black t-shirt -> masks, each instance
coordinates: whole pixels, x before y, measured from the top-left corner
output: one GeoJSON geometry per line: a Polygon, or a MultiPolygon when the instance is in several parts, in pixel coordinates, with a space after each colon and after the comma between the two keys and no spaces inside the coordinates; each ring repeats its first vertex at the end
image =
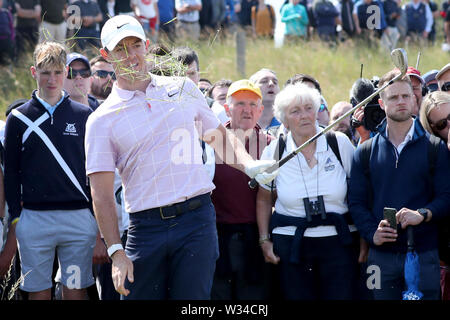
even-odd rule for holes
{"type": "Polygon", "coordinates": [[[41,5],[42,9],[41,14],[42,20],[54,24],[59,24],[65,21],[63,14],[64,9],[65,5],[69,2],[66,0],[60,0],[56,1],[52,0],[40,0],[41,5]]]}
{"type": "Polygon", "coordinates": [[[397,4],[397,2],[393,0],[387,0],[383,2],[383,8],[385,13],[386,21],[387,25],[390,27],[396,27],[398,17],[400,16],[401,12],[401,10],[397,4]],[[398,14],[397,18],[391,18],[392,13],[396,13],[398,14]]]}
{"type": "Polygon", "coordinates": [[[447,7],[445,20],[446,22],[450,22],[450,5],[447,7]]]}
{"type": "Polygon", "coordinates": [[[238,13],[239,21],[242,26],[251,25],[251,10],[252,6],[256,5],[258,2],[257,0],[242,0],[241,3],[241,11],[238,13]]]}
{"type": "MultiPolygon", "coordinates": [[[[120,13],[126,13],[134,11],[131,8],[130,4],[131,0],[116,0],[115,3],[114,11],[117,16],[120,13]]],[[[160,0],[163,1],[167,1],[165,0],[160,0]]]]}
{"type": "Polygon", "coordinates": [[[89,106],[94,112],[97,109],[100,104],[98,100],[93,96],[89,94],[88,95],[88,100],[89,106]]]}
{"type": "MultiPolygon", "coordinates": [[[[33,18],[24,18],[18,17],[17,20],[17,26],[22,27],[37,27],[38,23],[37,19],[33,18]]],[[[34,9],[36,5],[40,5],[40,1],[38,0],[16,0],[15,2],[19,4],[22,9],[34,9]]]]}
{"type": "MultiPolygon", "coordinates": [[[[73,5],[75,5],[79,6],[80,10],[81,17],[89,16],[94,17],[95,17],[101,12],[97,3],[93,1],[90,1],[87,3],[81,0],[78,1],[74,2],[73,5]]],[[[96,23],[94,23],[87,27],[83,26],[84,29],[95,29],[96,27],[96,23]]]]}

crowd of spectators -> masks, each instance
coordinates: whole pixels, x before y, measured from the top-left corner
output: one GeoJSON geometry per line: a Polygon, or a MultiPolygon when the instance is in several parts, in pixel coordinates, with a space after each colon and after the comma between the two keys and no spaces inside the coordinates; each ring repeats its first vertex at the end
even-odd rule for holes
{"type": "Polygon", "coordinates": [[[9,59],[14,61],[24,53],[33,49],[37,43],[46,40],[54,40],[60,42],[67,42],[81,51],[98,47],[101,28],[108,18],[118,14],[132,15],[139,19],[149,39],[155,44],[159,38],[173,42],[179,40],[197,41],[217,34],[218,30],[224,34],[232,34],[239,30],[245,30],[250,37],[273,38],[277,29],[281,31],[286,42],[311,39],[316,36],[332,46],[351,38],[371,44],[379,43],[388,50],[393,50],[401,40],[406,46],[412,41],[422,46],[428,43],[432,44],[436,43],[436,34],[443,33],[442,49],[447,52],[450,47],[450,26],[449,1],[444,1],[440,7],[431,0],[413,0],[403,3],[399,0],[291,0],[286,0],[279,9],[261,0],[168,0],[164,1],[152,0],[90,0],[86,1],[68,0],[55,2],[47,0],[1,0],[0,5],[1,10],[0,19],[0,62],[9,59]],[[443,20],[443,28],[435,22],[439,20],[443,20]]]}
{"type": "MultiPolygon", "coordinates": [[[[349,101],[338,101],[330,108],[319,81],[312,75],[296,73],[281,87],[275,70],[262,68],[246,79],[234,81],[225,78],[215,82],[200,77],[201,64],[195,51],[183,45],[170,49],[155,42],[163,31],[163,8],[169,1],[127,1],[87,1],[73,2],[81,11],[81,22],[72,20],[64,5],[40,22],[42,36],[26,40],[33,49],[31,75],[38,85],[30,100],[20,98],[8,107],[6,129],[2,131],[2,169],[0,173],[0,214],[4,223],[0,259],[0,279],[13,272],[4,290],[8,290],[23,275],[15,299],[197,299],[234,300],[303,299],[401,299],[405,286],[402,269],[405,258],[407,227],[413,227],[421,268],[419,288],[425,299],[450,299],[449,243],[450,171],[448,159],[450,64],[423,73],[410,66],[404,79],[390,84],[398,69],[382,75],[378,85],[390,83],[374,104],[383,115],[374,126],[370,115],[361,107],[279,169],[263,177],[256,189],[247,188],[250,178],[264,173],[248,174],[249,169],[229,164],[216,145],[197,133],[192,136],[201,163],[187,164],[177,184],[192,187],[207,186],[208,192],[168,206],[159,203],[159,197],[173,197],[178,192],[190,192],[190,188],[176,188],[165,173],[153,172],[137,154],[162,166],[177,168],[172,159],[153,157],[173,141],[154,147],[153,132],[167,131],[166,112],[175,126],[187,125],[191,118],[236,134],[241,143],[226,148],[242,148],[234,156],[248,157],[248,163],[267,163],[284,157],[362,101],[359,87],[376,89],[373,80],[359,79],[350,91],[349,101]],[[154,234],[154,217],[162,227],[169,219],[195,219],[186,210],[203,214],[206,240],[188,244],[188,237],[174,241],[183,248],[168,259],[161,247],[144,245],[154,234]],[[71,36],[84,35],[81,43],[69,52],[57,39],[59,31],[77,22],[82,27],[71,36]],[[381,288],[367,286],[368,266],[381,266],[381,288]],[[429,171],[429,137],[439,137],[434,172],[429,171]],[[163,261],[190,261],[181,268],[168,269],[152,262],[154,257],[163,261]],[[390,225],[383,217],[384,207],[396,208],[398,226],[390,225]],[[176,69],[148,63],[147,52],[160,62],[179,64],[176,69]],[[146,185],[153,191],[143,198],[140,187],[158,178],[158,188],[146,185]],[[99,55],[89,60],[85,48],[91,45],[99,55]],[[215,208],[215,221],[204,207],[211,201],[215,208]],[[140,208],[145,201],[160,204],[156,207],[140,208]],[[106,23],[109,13],[118,24],[106,23]],[[363,158],[369,144],[372,157],[363,158]],[[195,287],[188,279],[190,273],[195,276],[195,287]],[[136,134],[138,128],[148,130],[148,134],[136,134]],[[119,256],[123,265],[111,264],[119,256]],[[171,98],[181,91],[184,99],[171,98]],[[177,278],[181,285],[168,284],[177,278]],[[45,249],[36,251],[36,242],[45,249]],[[161,107],[170,102],[175,108],[161,107]],[[147,124],[165,123],[153,128],[147,124]],[[74,283],[72,275],[81,275],[74,283]],[[42,31],[44,20],[49,27],[42,31]]],[[[372,2],[342,3],[340,9],[322,0],[312,6],[330,14],[317,15],[293,0],[280,9],[286,23],[290,23],[288,41],[297,41],[294,36],[309,37],[313,20],[320,38],[330,42],[339,39],[329,26],[330,17],[353,22],[355,36],[373,31],[362,23],[372,2]],[[344,20],[342,8],[350,11],[344,20]]],[[[176,0],[171,10],[177,21],[174,28],[166,28],[167,39],[180,36],[200,37],[203,4],[196,0],[176,0]]],[[[245,1],[229,6],[243,26],[243,12],[249,12],[246,21],[250,34],[273,37],[273,8],[260,1],[245,1]]],[[[373,0],[383,13],[379,37],[392,44],[395,27],[391,20],[401,15],[398,4],[373,0]]],[[[15,5],[13,13],[39,21],[47,2],[36,0],[30,7],[15,5]]],[[[30,30],[39,31],[39,23],[30,23],[11,30],[10,38],[29,36],[30,30]]],[[[194,223],[182,220],[173,234],[192,231],[194,223]]],[[[414,35],[429,38],[428,21],[414,35]]],[[[411,12],[427,6],[421,2],[407,6],[411,12]]],[[[11,25],[12,13],[7,8],[1,12],[11,25]]],[[[221,6],[212,0],[208,10],[212,12],[221,6]]],[[[202,26],[218,26],[210,21],[202,26]]],[[[207,17],[223,15],[211,12],[207,17]]]]}

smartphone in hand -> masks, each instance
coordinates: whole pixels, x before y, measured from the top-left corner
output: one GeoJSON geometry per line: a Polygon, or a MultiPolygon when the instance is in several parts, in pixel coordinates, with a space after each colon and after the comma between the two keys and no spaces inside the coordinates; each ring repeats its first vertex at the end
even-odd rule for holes
{"type": "Polygon", "coordinates": [[[396,217],[397,210],[394,208],[389,208],[385,207],[383,210],[384,218],[386,220],[389,222],[391,228],[397,230],[397,226],[396,217]]]}

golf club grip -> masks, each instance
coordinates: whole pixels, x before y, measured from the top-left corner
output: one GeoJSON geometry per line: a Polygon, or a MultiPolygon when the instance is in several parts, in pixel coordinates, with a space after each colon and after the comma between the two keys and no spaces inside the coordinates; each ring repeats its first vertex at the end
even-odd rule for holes
{"type": "MultiPolygon", "coordinates": [[[[265,170],[266,172],[271,173],[278,169],[280,167],[296,155],[299,151],[295,152],[297,151],[295,150],[285,157],[281,159],[270,167],[265,170]]],[[[258,183],[254,177],[248,184],[251,189],[254,189],[258,184],[258,183]]]]}

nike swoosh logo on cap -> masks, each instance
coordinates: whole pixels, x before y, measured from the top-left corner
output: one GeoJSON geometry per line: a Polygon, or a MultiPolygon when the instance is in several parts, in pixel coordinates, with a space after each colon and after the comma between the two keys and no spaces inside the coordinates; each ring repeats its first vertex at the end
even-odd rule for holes
{"type": "Polygon", "coordinates": [[[117,26],[117,29],[119,29],[124,26],[130,23],[125,23],[120,26],[117,26]]]}

